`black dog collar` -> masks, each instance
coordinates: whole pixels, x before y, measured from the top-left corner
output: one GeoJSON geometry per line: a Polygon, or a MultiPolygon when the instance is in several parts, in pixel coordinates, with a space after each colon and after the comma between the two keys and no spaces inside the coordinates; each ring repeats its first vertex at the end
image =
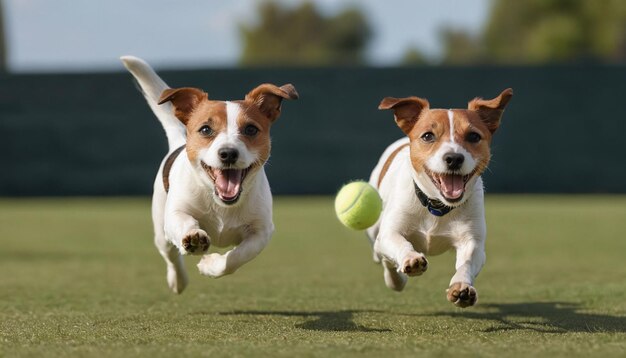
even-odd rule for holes
{"type": "Polygon", "coordinates": [[[447,214],[454,209],[452,207],[448,206],[444,204],[444,203],[440,201],[435,199],[431,199],[420,189],[418,185],[414,181],[414,186],[416,194],[421,204],[428,209],[431,214],[438,217],[441,217],[447,214]]]}

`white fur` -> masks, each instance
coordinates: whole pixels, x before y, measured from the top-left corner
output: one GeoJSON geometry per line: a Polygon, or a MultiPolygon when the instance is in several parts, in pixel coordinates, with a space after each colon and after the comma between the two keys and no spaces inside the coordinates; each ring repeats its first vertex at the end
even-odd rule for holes
{"type": "MultiPolygon", "coordinates": [[[[190,234],[197,233],[208,236],[211,246],[220,247],[235,246],[223,255],[216,253],[205,253],[197,266],[201,273],[213,277],[219,277],[235,272],[238,268],[258,255],[269,241],[274,229],[272,218],[272,198],[267,178],[262,167],[250,172],[245,179],[243,190],[237,204],[228,206],[218,203],[214,194],[214,185],[199,165],[191,164],[184,149],[171,167],[169,192],[165,192],[162,175],[163,163],[155,178],[152,211],[156,246],[166,262],[168,286],[176,293],[182,292],[186,286],[188,281],[181,255],[187,253],[182,245],[183,238],[190,234]]],[[[140,84],[147,101],[165,128],[170,146],[170,152],[185,143],[185,127],[173,116],[171,104],[160,105],[156,104],[162,90],[168,87],[145,62],[137,58],[126,56],[121,59],[140,84]]],[[[240,111],[239,104],[227,102],[228,129],[223,138],[214,141],[212,145],[201,152],[200,156],[207,164],[212,165],[218,149],[223,146],[230,146],[239,149],[240,157],[234,166],[244,168],[249,166],[256,158],[256,154],[249,151],[239,138],[236,119],[240,111]]]]}
{"type": "Polygon", "coordinates": [[[450,129],[450,141],[453,143],[455,143],[454,132],[454,115],[452,110],[448,110],[448,114],[450,129]]]}
{"type": "MultiPolygon", "coordinates": [[[[399,291],[403,289],[408,277],[403,271],[403,265],[407,260],[423,258],[427,255],[439,255],[451,249],[456,250],[456,271],[449,284],[460,283],[472,286],[485,261],[484,247],[486,235],[486,225],[484,216],[483,185],[480,176],[467,183],[463,202],[445,216],[437,217],[429,213],[419,201],[416,195],[413,182],[417,182],[421,189],[431,198],[438,198],[438,191],[427,175],[421,172],[416,172],[411,164],[408,146],[399,152],[391,164],[379,188],[379,192],[383,200],[383,211],[378,222],[366,231],[373,245],[374,258],[377,262],[382,261],[386,286],[399,291]]],[[[377,186],[381,170],[389,155],[398,147],[409,142],[409,138],[403,138],[388,146],[370,177],[370,184],[377,186]]],[[[465,150],[457,143],[445,143],[446,149],[466,154],[465,150]]],[[[440,156],[445,151],[438,151],[433,157],[434,162],[442,161],[440,156]]],[[[466,156],[466,161],[470,162],[471,156],[466,156]]],[[[463,172],[469,169],[464,167],[463,172]]]]}

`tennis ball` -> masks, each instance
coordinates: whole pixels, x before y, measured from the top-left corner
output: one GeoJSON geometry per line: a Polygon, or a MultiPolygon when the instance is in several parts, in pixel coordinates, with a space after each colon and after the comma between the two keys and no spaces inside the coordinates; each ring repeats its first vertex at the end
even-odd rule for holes
{"type": "Polygon", "coordinates": [[[343,186],[338,193],[335,199],[335,212],[340,222],[347,227],[356,230],[363,230],[375,224],[379,217],[382,210],[382,201],[376,189],[369,184],[363,181],[355,181],[343,186]]]}

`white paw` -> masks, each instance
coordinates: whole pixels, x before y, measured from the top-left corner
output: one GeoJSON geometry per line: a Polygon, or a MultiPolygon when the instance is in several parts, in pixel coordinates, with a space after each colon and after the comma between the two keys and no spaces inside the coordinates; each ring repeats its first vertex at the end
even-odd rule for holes
{"type": "Polygon", "coordinates": [[[211,277],[216,278],[223,276],[230,273],[226,271],[226,257],[222,255],[215,253],[211,253],[213,254],[204,255],[200,262],[197,265],[198,268],[201,274],[211,277]]]}
{"type": "Polygon", "coordinates": [[[458,307],[464,308],[466,307],[473,306],[477,301],[478,297],[476,289],[468,283],[457,282],[450,285],[446,292],[447,292],[447,299],[458,307]]]}
{"type": "Polygon", "coordinates": [[[403,273],[409,276],[418,276],[423,274],[427,269],[428,263],[424,255],[413,251],[406,255],[398,267],[398,271],[403,273]]]}
{"type": "Polygon", "coordinates": [[[206,253],[210,245],[208,234],[204,230],[198,229],[192,229],[182,238],[181,242],[180,251],[182,255],[186,255],[190,254],[197,255],[202,255],[206,253]]]}

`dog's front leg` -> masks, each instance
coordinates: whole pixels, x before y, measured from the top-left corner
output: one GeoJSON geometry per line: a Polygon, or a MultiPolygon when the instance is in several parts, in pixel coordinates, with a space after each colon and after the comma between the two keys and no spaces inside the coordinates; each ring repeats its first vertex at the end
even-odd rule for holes
{"type": "Polygon", "coordinates": [[[411,243],[403,236],[397,232],[389,231],[381,231],[378,236],[374,244],[374,251],[383,258],[384,276],[386,285],[390,288],[399,291],[401,291],[406,283],[406,276],[417,276],[423,274],[427,269],[428,262],[423,254],[416,251],[411,243]]]}
{"type": "Polygon", "coordinates": [[[197,220],[190,215],[182,211],[173,211],[165,215],[165,231],[169,239],[179,250],[182,255],[186,255],[190,254],[197,255],[202,255],[208,250],[210,243],[208,235],[205,231],[200,228],[197,220]]]}
{"type": "Polygon", "coordinates": [[[472,286],[475,279],[484,265],[486,258],[484,247],[484,239],[469,239],[457,247],[456,252],[456,272],[450,281],[450,285],[447,291],[447,299],[455,304],[456,306],[464,308],[475,304],[478,297],[476,289],[472,286]]]}
{"type": "Polygon", "coordinates": [[[200,272],[202,274],[215,278],[234,273],[240,267],[257,256],[263,249],[269,241],[273,230],[258,230],[243,239],[240,244],[236,246],[231,250],[222,255],[215,253],[205,255],[197,265],[200,272]]]}

